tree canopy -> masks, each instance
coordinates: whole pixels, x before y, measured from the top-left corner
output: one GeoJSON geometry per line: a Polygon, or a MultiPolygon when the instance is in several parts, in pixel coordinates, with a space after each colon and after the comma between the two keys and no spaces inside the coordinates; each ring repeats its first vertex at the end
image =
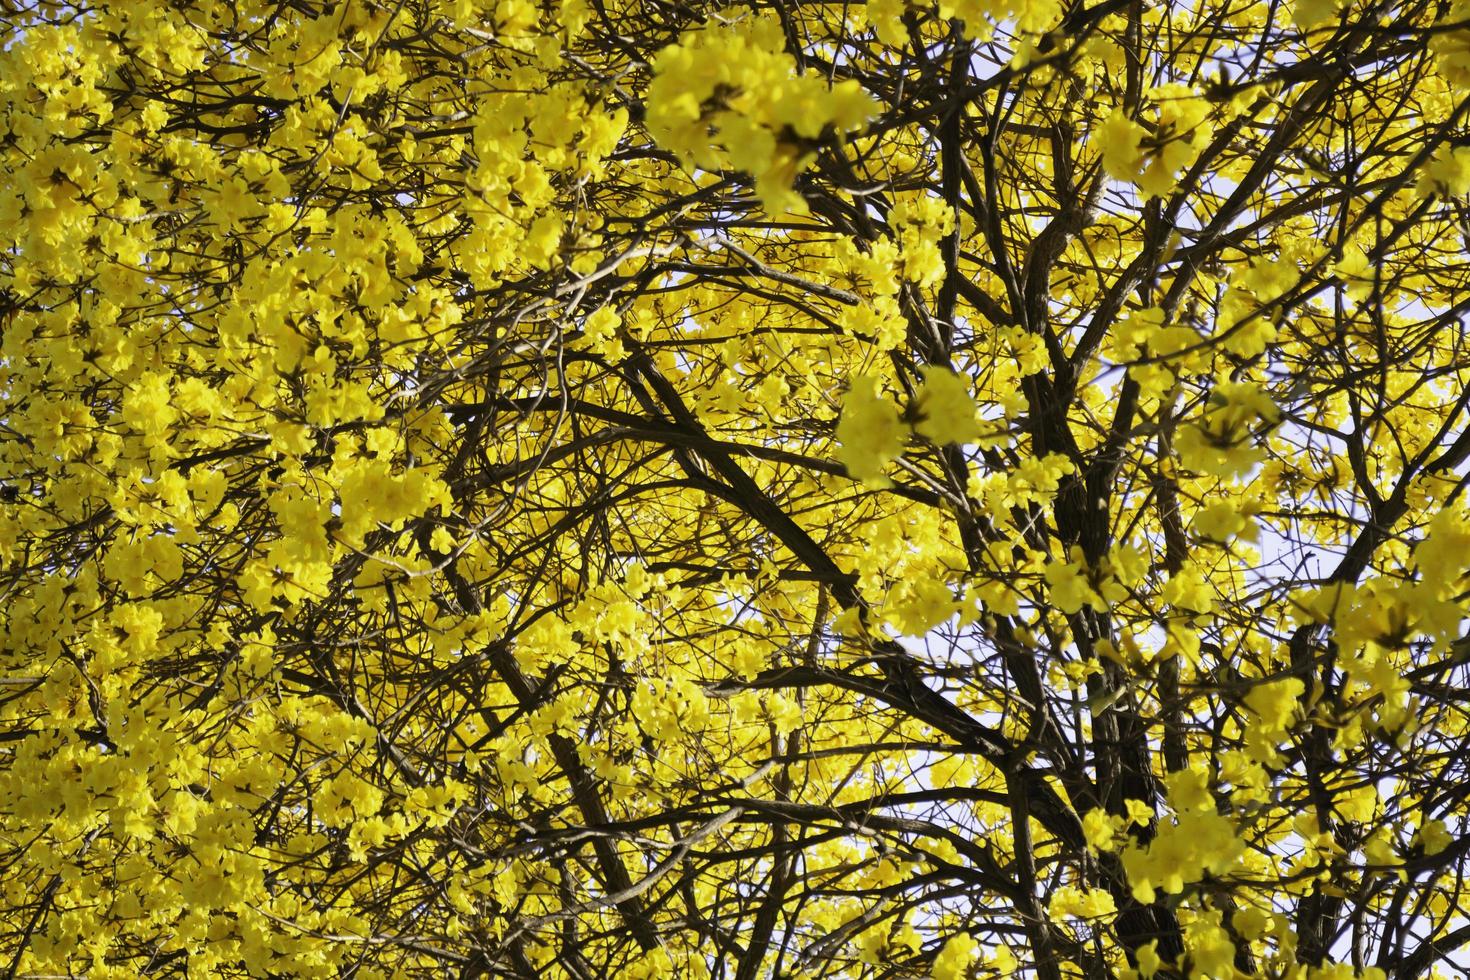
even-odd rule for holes
{"type": "Polygon", "coordinates": [[[1470,518],[1463,492],[1470,475],[1470,4],[1463,0],[112,0],[95,4],[11,0],[0,24],[0,974],[36,977],[984,978],[1409,978],[1454,972],[1470,936],[1470,518]]]}

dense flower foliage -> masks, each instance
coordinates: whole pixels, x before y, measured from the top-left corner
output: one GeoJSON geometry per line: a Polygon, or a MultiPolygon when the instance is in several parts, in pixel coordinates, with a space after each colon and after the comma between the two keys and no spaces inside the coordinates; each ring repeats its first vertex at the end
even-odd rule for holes
{"type": "Polygon", "coordinates": [[[1470,4],[1435,0],[749,0],[22,0],[0,16],[0,974],[39,977],[670,977],[1407,978],[1454,970],[1470,937],[1470,514],[1462,493],[1470,476],[1470,4]]]}

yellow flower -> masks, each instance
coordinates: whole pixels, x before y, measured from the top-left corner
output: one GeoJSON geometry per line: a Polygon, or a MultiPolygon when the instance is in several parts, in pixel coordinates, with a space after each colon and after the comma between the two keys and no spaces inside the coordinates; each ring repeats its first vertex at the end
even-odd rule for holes
{"type": "Polygon", "coordinates": [[[978,943],[967,933],[958,933],[949,938],[935,957],[931,971],[932,980],[962,980],[967,976],[970,964],[978,951],[978,943]]]}
{"type": "Polygon", "coordinates": [[[842,413],[835,432],[839,445],[836,457],[846,468],[849,475],[871,486],[883,486],[887,481],[883,474],[885,467],[903,453],[908,431],[902,422],[897,408],[879,393],[877,380],[870,376],[859,376],[852,379],[849,391],[843,402],[842,413]]]}
{"type": "Polygon", "coordinates": [[[1084,889],[1069,885],[1056,889],[1050,903],[1050,913],[1055,918],[1070,917],[1092,919],[1114,914],[1117,910],[1112,896],[1105,891],[1094,889],[1084,889]]]}
{"type": "Polygon", "coordinates": [[[982,431],[978,417],[978,407],[970,394],[966,379],[952,371],[942,368],[930,366],[924,369],[924,380],[918,391],[917,401],[920,418],[914,427],[917,433],[937,444],[970,443],[978,439],[982,431]]]}
{"type": "Polygon", "coordinates": [[[1300,699],[1305,690],[1304,682],[1300,678],[1288,677],[1253,686],[1246,696],[1245,703],[1255,716],[1259,725],[1272,734],[1284,733],[1291,724],[1300,706],[1300,699]]]}
{"type": "Polygon", "coordinates": [[[1136,179],[1145,159],[1145,154],[1140,144],[1148,135],[1148,130],[1137,122],[1129,118],[1123,108],[1117,108],[1104,118],[1097,131],[1097,141],[1101,148],[1103,167],[1107,174],[1115,179],[1131,181],[1136,179]]]}
{"type": "Polygon", "coordinates": [[[1100,809],[1093,809],[1084,815],[1083,822],[1084,833],[1090,847],[1096,851],[1108,851],[1113,848],[1116,837],[1116,829],[1113,818],[1100,809]]]}

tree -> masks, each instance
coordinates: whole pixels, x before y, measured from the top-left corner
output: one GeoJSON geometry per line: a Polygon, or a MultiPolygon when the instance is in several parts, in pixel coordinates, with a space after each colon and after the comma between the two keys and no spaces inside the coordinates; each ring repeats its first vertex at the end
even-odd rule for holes
{"type": "Polygon", "coordinates": [[[624,0],[116,0],[94,5],[7,3],[0,60],[0,405],[0,969],[17,976],[357,977],[1417,977],[1450,967],[1470,937],[1470,639],[1466,639],[1470,452],[1470,223],[1470,5],[1408,1],[874,0],[855,2],[624,0]]]}

